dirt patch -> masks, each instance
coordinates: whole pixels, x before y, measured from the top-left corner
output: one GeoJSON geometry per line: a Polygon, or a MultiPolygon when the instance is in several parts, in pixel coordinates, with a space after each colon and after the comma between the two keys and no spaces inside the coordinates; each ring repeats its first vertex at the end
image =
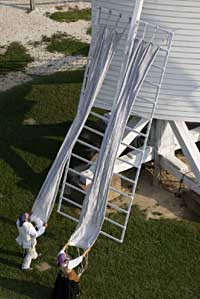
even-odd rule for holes
{"type": "MultiPolygon", "coordinates": [[[[162,171],[161,176],[160,182],[155,184],[153,174],[153,163],[148,165],[142,170],[137,187],[136,193],[134,199],[133,204],[138,206],[138,207],[145,215],[147,220],[152,219],[174,219],[178,220],[185,219],[197,221],[200,221],[200,196],[188,190],[173,176],[166,171],[162,171]]],[[[111,200],[111,203],[119,207],[127,210],[129,200],[122,196],[120,196],[111,200]]],[[[117,211],[111,208],[107,208],[107,215],[117,213],[117,211]]],[[[131,192],[128,188],[121,188],[121,191],[126,193],[131,192]]]]}
{"type": "MultiPolygon", "coordinates": [[[[199,221],[200,219],[200,205],[196,205],[197,199],[194,200],[194,196],[198,197],[200,203],[200,196],[194,195],[192,191],[188,191],[177,179],[166,171],[161,171],[161,180],[159,184],[154,184],[153,169],[153,164],[150,163],[142,170],[135,195],[133,204],[138,206],[138,207],[145,215],[147,220],[152,219],[177,219],[175,220],[185,219],[199,221]],[[196,213],[198,209],[199,213],[196,213]]],[[[108,196],[108,201],[112,204],[120,208],[127,210],[130,199],[123,196],[119,196],[113,195],[111,191],[108,196]]],[[[119,182],[119,178],[112,180],[112,186],[121,191],[127,193],[131,193],[131,186],[125,186],[119,182]]],[[[70,190],[66,189],[67,195],[69,194],[81,204],[83,200],[83,196],[78,192],[70,190]]],[[[108,206],[106,213],[107,216],[118,213],[116,209],[108,206]]],[[[79,178],[77,175],[73,177],[73,184],[79,183],[79,178]]],[[[78,186],[87,192],[89,185],[85,188],[83,185],[78,186]]],[[[81,165],[76,170],[82,171],[86,168],[81,165]]],[[[75,208],[75,214],[80,216],[80,210],[75,208]]]]}
{"type": "Polygon", "coordinates": [[[36,123],[36,121],[32,118],[27,118],[29,119],[25,119],[23,122],[24,125],[35,125],[36,123]]]}
{"type": "Polygon", "coordinates": [[[51,269],[51,267],[48,263],[44,262],[41,263],[37,265],[36,264],[36,269],[41,272],[47,271],[47,270],[51,269]]]}
{"type": "MultiPolygon", "coordinates": [[[[162,218],[169,219],[183,219],[198,220],[198,218],[186,203],[184,194],[186,194],[186,189],[180,183],[176,178],[166,172],[162,172],[161,180],[160,184],[156,185],[153,184],[153,177],[151,168],[147,168],[142,171],[138,185],[134,201],[134,204],[138,206],[140,210],[144,211],[147,219],[158,219],[162,218]]],[[[187,191],[187,201],[192,201],[192,192],[187,191]]]]}

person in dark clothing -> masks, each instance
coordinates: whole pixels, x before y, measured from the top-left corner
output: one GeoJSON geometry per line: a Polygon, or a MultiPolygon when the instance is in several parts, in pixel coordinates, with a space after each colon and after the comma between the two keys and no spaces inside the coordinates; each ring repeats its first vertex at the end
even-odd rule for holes
{"type": "Polygon", "coordinates": [[[80,299],[80,293],[79,282],[76,282],[72,280],[68,280],[70,279],[61,271],[60,271],[57,276],[54,287],[52,297],[52,299],[80,299]]]}
{"type": "Polygon", "coordinates": [[[70,259],[69,255],[65,253],[65,246],[59,253],[57,257],[58,266],[60,267],[60,270],[57,276],[54,287],[52,295],[52,299],[80,299],[80,287],[79,289],[80,281],[80,276],[75,272],[74,268],[78,266],[79,265],[90,250],[90,248],[86,249],[82,255],[75,259],[70,259]]]}

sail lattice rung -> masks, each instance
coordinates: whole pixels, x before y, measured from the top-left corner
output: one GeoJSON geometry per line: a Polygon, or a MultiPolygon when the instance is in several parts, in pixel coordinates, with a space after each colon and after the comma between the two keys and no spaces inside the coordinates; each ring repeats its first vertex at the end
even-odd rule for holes
{"type": "Polygon", "coordinates": [[[71,156],[77,159],[90,165],[95,165],[95,163],[81,156],[74,153],[72,153],[71,156]]]}
{"type": "Polygon", "coordinates": [[[129,182],[130,183],[135,184],[135,181],[131,179],[124,175],[117,173],[114,172],[113,174],[118,177],[125,181],[129,182]]]}
{"type": "Polygon", "coordinates": [[[128,125],[126,126],[126,130],[127,130],[131,132],[135,133],[140,136],[146,137],[146,134],[143,133],[130,127],[128,125]]]}
{"type": "Polygon", "coordinates": [[[80,139],[77,139],[77,142],[92,149],[98,152],[99,152],[100,148],[96,147],[97,146],[91,145],[91,144],[80,139]]]}
{"type": "Polygon", "coordinates": [[[142,147],[138,148],[136,148],[136,147],[126,143],[122,141],[121,144],[125,146],[129,149],[136,151],[138,153],[143,153],[143,148],[142,147]]]}
{"type": "Polygon", "coordinates": [[[106,220],[109,222],[122,229],[124,229],[124,225],[121,224],[107,217],[105,217],[105,221],[106,220]]]}
{"type": "Polygon", "coordinates": [[[68,172],[74,173],[75,174],[81,177],[81,176],[87,178],[87,179],[92,181],[92,180],[89,176],[85,175],[81,172],[72,168],[67,168],[68,172]]]}
{"type": "Polygon", "coordinates": [[[69,183],[65,183],[66,186],[71,188],[85,195],[86,195],[86,191],[85,191],[78,187],[74,185],[69,183]]]}
{"type": "Polygon", "coordinates": [[[128,193],[121,191],[115,188],[110,186],[109,189],[110,190],[116,193],[125,197],[129,199],[132,199],[131,193],[128,194],[128,193]]]}
{"type": "MultiPolygon", "coordinates": [[[[82,205],[64,196],[63,199],[63,201],[70,204],[71,205],[76,207],[80,209],[82,208],[82,205]]],[[[105,220],[106,220],[112,224],[117,226],[118,227],[122,229],[124,229],[124,225],[123,225],[116,221],[112,219],[107,216],[105,216],[105,220]]],[[[118,207],[112,204],[108,204],[108,206],[120,212],[124,212],[122,213],[127,214],[128,212],[127,210],[121,209],[118,207]]],[[[63,212],[62,212],[63,214],[65,213],[63,212]]]]}
{"type": "Polygon", "coordinates": [[[146,98],[142,96],[138,96],[137,99],[144,101],[149,103],[154,104],[154,101],[148,98],[146,98]]]}
{"type": "Polygon", "coordinates": [[[109,207],[117,211],[127,214],[129,212],[126,210],[121,208],[116,205],[113,204],[109,202],[107,203],[107,207],[109,207]]]}
{"type": "Polygon", "coordinates": [[[105,135],[101,132],[97,130],[85,125],[84,128],[89,131],[94,133],[102,137],[105,135]]]}
{"type": "Polygon", "coordinates": [[[63,216],[77,223],[78,221],[79,223],[79,218],[76,218],[70,215],[63,212],[59,209],[56,211],[63,216]]]}
{"type": "Polygon", "coordinates": [[[82,207],[83,206],[79,204],[74,201],[69,199],[70,198],[64,197],[63,196],[63,200],[68,203],[72,204],[72,205],[77,207],[81,209],[82,207]]]}
{"type": "Polygon", "coordinates": [[[95,116],[100,119],[106,122],[108,121],[108,118],[107,117],[97,113],[98,112],[91,111],[91,115],[95,116]]]}
{"type": "Polygon", "coordinates": [[[160,88],[160,85],[153,82],[153,81],[146,80],[143,82],[149,85],[158,89],[160,88]]]}

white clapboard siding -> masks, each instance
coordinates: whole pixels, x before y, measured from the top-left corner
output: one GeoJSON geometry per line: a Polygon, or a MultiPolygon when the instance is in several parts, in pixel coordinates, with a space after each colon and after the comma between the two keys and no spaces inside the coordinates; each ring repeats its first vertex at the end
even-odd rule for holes
{"type": "MultiPolygon", "coordinates": [[[[181,120],[195,122],[200,122],[200,0],[144,0],[144,3],[141,20],[155,24],[175,32],[172,46],[166,71],[159,98],[155,115],[156,119],[177,120],[181,120]]],[[[123,38],[118,47],[118,49],[96,102],[96,106],[110,110],[115,96],[117,81],[119,76],[121,64],[123,60],[124,47],[127,39],[123,38]]],[[[101,23],[105,23],[107,19],[107,13],[110,8],[113,12],[112,23],[116,21],[117,16],[121,13],[123,15],[118,27],[123,29],[127,21],[132,15],[135,3],[135,0],[92,0],[92,4],[93,24],[96,18],[98,7],[102,6],[102,18],[101,23]]],[[[151,105],[138,98],[133,111],[137,114],[146,117],[151,110],[151,105]]],[[[139,95],[153,99],[154,90],[148,86],[144,85],[139,95]]],[[[159,70],[152,68],[147,78],[159,79],[160,75],[159,70]]],[[[158,66],[162,59],[158,57],[156,62],[158,66]]],[[[95,28],[92,33],[92,38],[95,39],[95,28]]],[[[158,43],[160,38],[163,39],[163,36],[158,37],[158,43]]],[[[139,32],[143,33],[140,27],[139,32]]]]}

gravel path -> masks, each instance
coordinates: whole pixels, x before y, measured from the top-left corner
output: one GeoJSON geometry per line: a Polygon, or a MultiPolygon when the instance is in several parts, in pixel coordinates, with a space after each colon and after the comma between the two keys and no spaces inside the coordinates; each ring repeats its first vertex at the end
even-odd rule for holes
{"type": "MultiPolygon", "coordinates": [[[[56,22],[45,16],[46,12],[52,12],[56,11],[56,5],[38,5],[35,11],[27,13],[28,6],[24,4],[25,0],[6,1],[4,0],[0,2],[0,26],[1,32],[0,41],[1,45],[7,44],[13,41],[18,41],[23,44],[27,44],[31,41],[33,42],[41,39],[42,35],[50,36],[58,31],[62,32],[66,32],[84,41],[88,41],[89,39],[85,32],[87,30],[89,22],[80,21],[73,23],[62,23],[56,22]]],[[[70,6],[71,7],[77,6],[81,9],[83,8],[90,7],[90,3],[80,2],[79,3],[73,2],[67,2],[64,6],[64,10],[68,10],[70,6]]]]}
{"type": "Polygon", "coordinates": [[[10,73],[5,76],[0,76],[0,90],[2,91],[32,79],[30,75],[35,74],[49,74],[60,70],[64,70],[72,66],[77,66],[85,64],[86,60],[81,57],[65,57],[65,55],[60,53],[51,53],[46,50],[44,44],[38,45],[37,47],[33,46],[33,43],[41,40],[43,35],[49,37],[59,31],[73,36],[85,42],[90,42],[90,36],[85,33],[90,26],[90,22],[81,20],[73,23],[62,23],[56,22],[47,17],[46,13],[52,13],[55,11],[57,6],[62,6],[64,10],[77,6],[81,9],[91,7],[90,3],[85,1],[79,2],[73,2],[69,1],[64,3],[64,4],[57,1],[52,4],[48,4],[50,0],[36,0],[36,10],[28,14],[29,6],[29,1],[21,0],[2,0],[0,3],[0,46],[6,46],[13,41],[17,41],[23,44],[34,59],[34,62],[30,63],[24,72],[10,73]]]}

